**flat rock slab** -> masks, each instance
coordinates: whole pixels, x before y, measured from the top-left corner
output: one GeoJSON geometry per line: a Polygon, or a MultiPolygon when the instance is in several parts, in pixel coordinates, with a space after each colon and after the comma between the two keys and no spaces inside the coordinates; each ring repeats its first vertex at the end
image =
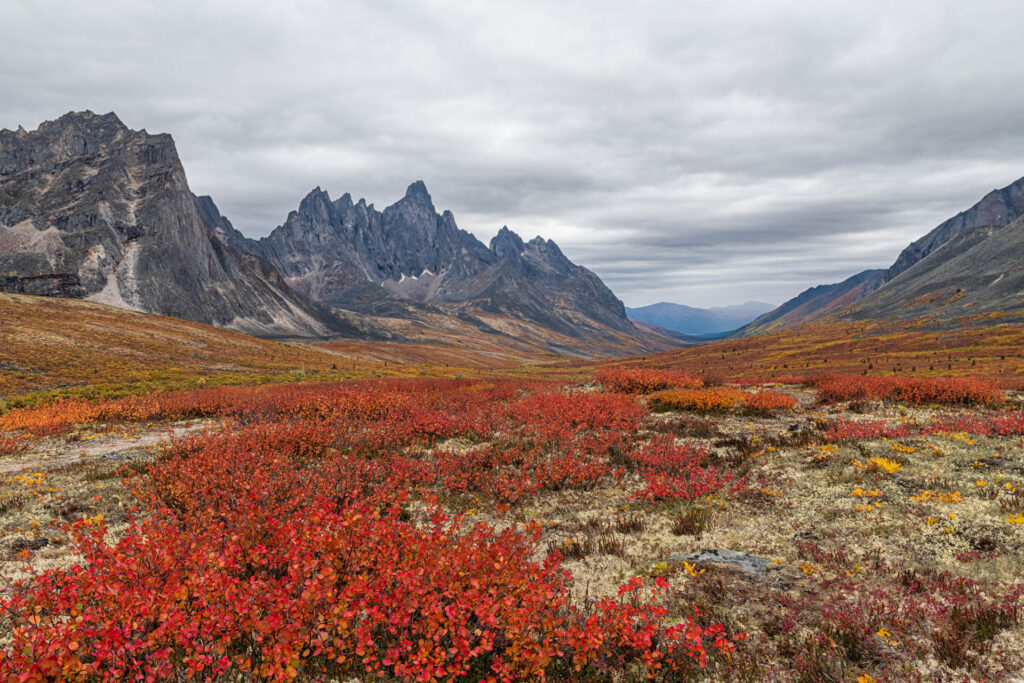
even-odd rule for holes
{"type": "Polygon", "coordinates": [[[759,556],[739,551],[714,549],[716,550],[705,550],[684,555],[674,555],[668,558],[668,562],[712,563],[733,565],[749,573],[762,575],[767,574],[770,570],[768,566],[769,560],[759,556]]]}

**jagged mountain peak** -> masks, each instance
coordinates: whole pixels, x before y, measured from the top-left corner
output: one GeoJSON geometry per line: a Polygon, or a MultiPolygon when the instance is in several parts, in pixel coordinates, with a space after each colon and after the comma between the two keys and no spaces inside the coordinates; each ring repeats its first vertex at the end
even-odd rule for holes
{"type": "Polygon", "coordinates": [[[554,241],[537,236],[528,241],[524,241],[519,234],[504,225],[490,242],[490,251],[500,258],[520,258],[528,252],[538,253],[561,260],[567,260],[562,251],[554,241]]]}
{"type": "Polygon", "coordinates": [[[537,237],[528,244],[506,227],[492,241],[494,251],[459,226],[451,210],[438,214],[423,180],[412,182],[401,199],[380,211],[361,197],[354,205],[350,193],[335,201],[319,186],[308,192],[281,225],[264,238],[252,241],[237,231],[209,197],[192,195],[171,136],[129,129],[113,113],[72,112],[33,131],[0,131],[0,289],[11,292],[80,298],[198,321],[264,336],[392,336],[405,326],[395,320],[420,321],[422,329],[436,330],[437,315],[468,323],[482,333],[518,340],[527,337],[553,351],[586,353],[596,349],[649,348],[647,340],[626,318],[621,303],[594,274],[568,261],[554,243],[537,237]]]}
{"type": "Polygon", "coordinates": [[[325,211],[328,206],[332,205],[332,201],[328,193],[317,186],[306,195],[300,202],[298,212],[301,214],[306,214],[315,211],[325,211]]]}
{"type": "Polygon", "coordinates": [[[405,194],[402,199],[393,206],[409,204],[419,207],[432,213],[436,211],[430,195],[425,184],[422,180],[416,180],[407,187],[405,194]]]}
{"type": "Polygon", "coordinates": [[[111,111],[103,114],[99,114],[89,110],[84,110],[80,111],[70,111],[54,121],[54,123],[65,124],[70,122],[93,125],[97,124],[118,126],[127,129],[127,127],[115,112],[111,111]]]}
{"type": "Polygon", "coordinates": [[[451,210],[438,215],[423,180],[411,183],[402,199],[378,212],[362,200],[354,206],[338,201],[330,211],[300,211],[260,242],[262,254],[278,268],[295,289],[317,300],[361,313],[392,314],[398,302],[410,300],[428,305],[471,305],[490,312],[531,320],[564,333],[580,333],[572,315],[580,314],[618,331],[633,331],[622,304],[594,274],[568,260],[554,242],[537,236],[528,243],[505,225],[487,247],[470,233],[459,228],[451,210]]]}
{"type": "Polygon", "coordinates": [[[525,250],[525,244],[519,235],[504,225],[492,239],[489,246],[491,252],[499,259],[517,257],[525,250]]]}
{"type": "Polygon", "coordinates": [[[527,243],[532,246],[549,250],[554,253],[562,254],[561,250],[553,240],[544,238],[538,235],[536,236],[527,243]]]}
{"type": "Polygon", "coordinates": [[[211,196],[207,195],[195,195],[195,201],[201,212],[218,219],[223,217],[211,196]]]}
{"type": "Polygon", "coordinates": [[[0,175],[9,175],[18,171],[35,168],[41,171],[53,172],[63,165],[76,162],[89,155],[105,155],[117,149],[136,147],[155,163],[177,163],[177,155],[172,137],[167,134],[151,135],[144,130],[132,131],[112,112],[101,115],[86,111],[68,113],[54,120],[40,123],[35,130],[27,131],[21,125],[17,131],[0,130],[0,175]]]}
{"type": "Polygon", "coordinates": [[[533,250],[542,256],[547,261],[553,265],[557,265],[561,267],[568,267],[574,265],[564,254],[555,241],[538,236],[536,236],[527,243],[527,247],[533,250]]]}

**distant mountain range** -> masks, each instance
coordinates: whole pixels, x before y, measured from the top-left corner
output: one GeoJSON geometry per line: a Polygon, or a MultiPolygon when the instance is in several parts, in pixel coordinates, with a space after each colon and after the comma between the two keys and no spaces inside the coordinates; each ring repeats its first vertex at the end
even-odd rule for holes
{"type": "Polygon", "coordinates": [[[1024,177],[1008,186],[991,192],[970,208],[945,221],[903,250],[889,269],[863,271],[840,283],[813,287],[753,321],[738,332],[736,336],[751,336],[789,327],[828,315],[835,315],[845,319],[922,319],[938,326],[1016,321],[1022,323],[1024,314],[1024,177]]]}
{"type": "Polygon", "coordinates": [[[527,320],[569,336],[608,330],[634,334],[622,304],[594,273],[570,262],[553,241],[537,237],[527,242],[504,226],[487,246],[457,226],[450,210],[438,215],[423,181],[412,183],[402,199],[380,212],[360,198],[355,204],[347,193],[334,201],[318,187],[308,194],[282,225],[262,240],[237,240],[239,248],[274,265],[296,292],[323,303],[365,314],[385,316],[400,315],[415,305],[446,305],[527,320]]]}
{"type": "Polygon", "coordinates": [[[112,113],[72,112],[30,131],[0,130],[0,290],[15,293],[80,298],[141,311],[168,315],[270,338],[361,338],[403,340],[413,331],[420,342],[434,329],[469,329],[507,339],[507,344],[572,354],[647,352],[676,346],[676,340],[637,328],[626,316],[624,306],[595,274],[567,259],[555,243],[539,237],[526,242],[506,227],[487,246],[457,226],[451,211],[438,214],[422,181],[413,182],[402,199],[381,211],[346,194],[334,201],[321,188],[313,189],[269,236],[255,241],[244,236],[222,215],[211,198],[192,195],[171,136],[130,130],[112,113]]]}
{"type": "Polygon", "coordinates": [[[774,309],[774,305],[761,302],[750,301],[745,303],[721,307],[697,308],[674,303],[662,302],[636,308],[626,308],[626,314],[630,319],[650,324],[687,335],[704,336],[720,334],[733,331],[745,325],[761,315],[774,309]]]}
{"type": "Polygon", "coordinates": [[[0,130],[0,291],[82,299],[199,322],[269,338],[392,340],[458,346],[476,339],[479,352],[529,358],[645,353],[693,342],[693,337],[723,334],[740,327],[737,336],[760,334],[831,315],[849,319],[926,319],[938,326],[1022,319],[1024,304],[1024,178],[990,194],[908,246],[888,269],[863,271],[840,283],[811,288],[777,308],[756,302],[706,310],[665,302],[628,310],[593,272],[571,262],[554,242],[539,237],[526,241],[505,226],[487,245],[458,227],[451,211],[438,212],[424,183],[414,181],[400,200],[382,210],[346,194],[334,199],[317,187],[266,237],[255,241],[238,232],[210,198],[192,195],[171,136],[128,129],[113,113],[72,112],[33,130],[0,130]]]}

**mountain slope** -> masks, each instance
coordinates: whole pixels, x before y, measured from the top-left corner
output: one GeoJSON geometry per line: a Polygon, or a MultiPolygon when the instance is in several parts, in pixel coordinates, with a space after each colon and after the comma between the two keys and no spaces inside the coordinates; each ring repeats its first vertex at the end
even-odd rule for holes
{"type": "Polygon", "coordinates": [[[801,324],[834,313],[852,318],[887,317],[905,318],[925,316],[947,319],[954,316],[1017,310],[1016,295],[1024,296],[1024,288],[1012,291],[1020,267],[1017,229],[1002,230],[1024,217],[1024,177],[1005,187],[992,191],[970,208],[947,220],[905,248],[887,270],[864,271],[841,283],[811,288],[740,330],[737,335],[747,336],[801,324]],[[942,306],[954,297],[963,302],[955,307],[942,306]],[[1004,276],[999,287],[992,289],[998,276],[1004,276]],[[984,264],[980,273],[976,264],[984,264]]]}
{"type": "Polygon", "coordinates": [[[639,330],[626,318],[623,305],[593,273],[570,262],[553,242],[538,237],[525,243],[506,227],[487,246],[459,227],[450,211],[438,214],[422,181],[411,184],[403,198],[382,211],[346,195],[335,202],[319,188],[309,193],[283,224],[262,240],[249,240],[232,226],[210,198],[191,194],[171,136],[128,129],[115,115],[80,112],[41,124],[36,131],[0,131],[0,291],[83,299],[200,322],[266,337],[422,340],[418,330],[433,330],[447,344],[459,344],[457,330],[495,336],[529,358],[553,352],[584,356],[649,351],[674,346],[674,339],[639,330]]]}
{"type": "Polygon", "coordinates": [[[773,310],[757,318],[737,331],[737,336],[747,336],[764,333],[797,325],[837,312],[859,301],[879,287],[883,282],[886,274],[885,270],[876,269],[863,271],[839,283],[821,285],[810,288],[773,310]]]}
{"type": "Polygon", "coordinates": [[[283,379],[315,372],[331,372],[337,367],[366,374],[384,369],[374,364],[361,362],[353,369],[353,362],[317,350],[255,337],[176,318],[148,314],[83,300],[0,293],[0,390],[0,399],[34,390],[91,385],[145,383],[153,388],[180,385],[188,386],[228,378],[238,381],[257,380],[259,375],[278,376],[283,379]]]}
{"type": "Polygon", "coordinates": [[[576,339],[587,344],[619,350],[631,344],[639,351],[665,344],[668,339],[640,331],[627,319],[623,305],[594,273],[569,261],[554,242],[538,237],[526,242],[505,226],[487,246],[457,226],[452,212],[438,213],[422,180],[410,185],[402,199],[381,211],[362,199],[354,203],[347,193],[335,201],[319,187],[310,192],[280,226],[261,240],[250,240],[241,248],[274,264],[294,290],[334,307],[360,315],[419,320],[439,312],[464,318],[480,328],[503,334],[488,322],[490,315],[528,323],[534,331],[546,329],[562,338],[553,347],[565,351],[564,339],[576,339]]]}
{"type": "Polygon", "coordinates": [[[1008,186],[991,192],[969,209],[947,220],[903,250],[893,265],[889,268],[886,279],[891,280],[961,233],[977,228],[992,226],[999,227],[1008,225],[1024,215],[1024,177],[1008,186]]]}
{"type": "Polygon", "coordinates": [[[750,322],[757,317],[773,309],[772,305],[759,302],[747,302],[743,304],[705,309],[665,302],[635,308],[626,308],[627,314],[632,320],[644,322],[670,330],[690,335],[705,335],[722,333],[732,331],[750,322]]]}
{"type": "MultiPolygon", "coordinates": [[[[162,314],[264,336],[321,336],[354,330],[295,294],[270,267],[251,255],[239,253],[213,232],[190,191],[171,136],[130,130],[112,113],[104,115],[71,112],[32,131],[0,131],[0,289],[8,292],[88,299],[130,309],[162,314]]],[[[210,204],[205,214],[220,216],[210,204]]]]}
{"type": "Polygon", "coordinates": [[[954,236],[902,271],[871,296],[864,299],[843,317],[853,319],[906,319],[930,316],[938,320],[949,320],[966,316],[983,316],[990,321],[999,321],[1014,313],[1024,313],[1024,217],[1007,226],[983,226],[961,229],[954,236]]]}

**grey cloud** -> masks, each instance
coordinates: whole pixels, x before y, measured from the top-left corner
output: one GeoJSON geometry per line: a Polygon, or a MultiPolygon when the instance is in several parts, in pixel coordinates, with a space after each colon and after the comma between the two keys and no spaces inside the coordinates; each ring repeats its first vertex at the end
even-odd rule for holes
{"type": "Polygon", "coordinates": [[[1024,175],[1024,88],[1024,50],[1016,33],[1024,18],[1024,8],[1006,2],[606,2],[597,0],[501,2],[224,2],[72,2],[16,0],[5,4],[0,33],[0,127],[32,126],[72,109],[115,110],[130,127],[173,133],[194,191],[212,195],[236,226],[254,237],[269,232],[314,185],[383,205],[395,201],[414,178],[425,180],[439,208],[452,208],[460,225],[486,240],[505,224],[524,234],[554,238],[571,258],[597,271],[630,306],[666,299],[694,305],[728,304],[748,299],[782,300],[811,285],[843,279],[864,268],[887,266],[903,246],[993,189],[1024,175]]]}

